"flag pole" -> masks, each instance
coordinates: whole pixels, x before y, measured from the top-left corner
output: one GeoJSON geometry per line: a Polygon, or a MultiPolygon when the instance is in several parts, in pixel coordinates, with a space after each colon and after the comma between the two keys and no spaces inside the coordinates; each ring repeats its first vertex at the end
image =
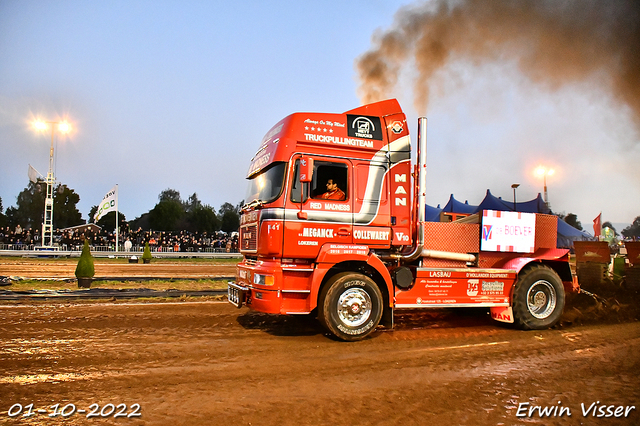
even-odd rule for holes
{"type": "Polygon", "coordinates": [[[119,240],[118,211],[118,184],[116,184],[116,199],[115,208],[116,206],[115,213],[115,218],[116,224],[115,222],[116,242],[115,251],[117,254],[119,245],[119,240]]]}

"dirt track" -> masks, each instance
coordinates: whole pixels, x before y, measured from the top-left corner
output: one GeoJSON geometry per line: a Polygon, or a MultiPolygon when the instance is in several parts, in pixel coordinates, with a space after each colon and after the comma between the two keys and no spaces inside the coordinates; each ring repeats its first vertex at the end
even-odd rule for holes
{"type": "Polygon", "coordinates": [[[602,403],[640,408],[640,323],[588,326],[538,332],[521,332],[498,326],[485,316],[453,314],[447,311],[401,314],[395,332],[376,332],[373,338],[357,343],[336,342],[324,335],[313,320],[253,314],[221,302],[191,303],[0,306],[0,423],[9,422],[8,411],[15,403],[47,411],[25,419],[20,424],[44,424],[57,419],[56,424],[114,423],[163,425],[172,424],[330,425],[355,423],[364,425],[433,424],[493,425],[498,424],[606,424],[627,425],[640,423],[638,409],[631,410],[628,418],[609,419],[583,418],[580,404],[602,403]],[[89,410],[91,405],[126,404],[130,414],[134,403],[140,404],[142,417],[136,419],[86,418],[87,413],[49,419],[55,404],[89,410]],[[521,403],[556,407],[559,401],[573,413],[560,418],[516,417],[521,403]]]}
{"type": "MultiPolygon", "coordinates": [[[[217,263],[213,260],[209,262],[197,262],[179,261],[175,262],[165,261],[156,261],[149,264],[137,263],[133,264],[127,263],[116,263],[110,261],[95,259],[95,277],[151,277],[174,278],[208,278],[235,275],[235,264],[227,263],[217,263]]],[[[74,259],[46,260],[13,258],[0,259],[0,276],[17,276],[27,278],[75,278],[75,270],[78,260],[74,259]]]]}
{"type": "MultiPolygon", "coordinates": [[[[46,303],[0,306],[0,424],[56,424],[313,425],[359,424],[366,425],[503,425],[524,424],[565,425],[640,425],[640,322],[612,323],[618,320],[610,315],[604,323],[583,316],[579,322],[574,307],[570,307],[560,328],[536,332],[520,332],[491,321],[485,312],[470,310],[397,311],[395,331],[377,331],[369,338],[357,343],[337,342],[326,335],[312,318],[272,316],[236,309],[224,302],[164,303],[46,303]],[[628,410],[628,417],[612,418],[583,417],[581,403],[588,407],[596,401],[628,410]],[[561,417],[517,417],[520,409],[565,406],[572,412],[561,417]],[[117,418],[109,414],[110,403],[131,414],[139,403],[141,417],[117,418]],[[69,412],[74,407],[87,412],[50,418],[55,403],[69,412]],[[87,419],[93,403],[106,415],[87,419]],[[34,416],[22,417],[31,403],[34,416]]],[[[584,298],[581,311],[596,313],[584,298]]]]}

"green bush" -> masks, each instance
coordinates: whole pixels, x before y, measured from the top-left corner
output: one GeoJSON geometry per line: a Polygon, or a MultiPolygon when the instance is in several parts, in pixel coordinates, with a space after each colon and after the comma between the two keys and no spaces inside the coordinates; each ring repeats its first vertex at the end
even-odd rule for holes
{"type": "Polygon", "coordinates": [[[151,261],[152,257],[150,249],[148,241],[147,243],[146,241],[142,257],[143,260],[151,261]]]}
{"type": "Polygon", "coordinates": [[[92,278],[95,273],[94,263],[94,259],[90,251],[89,245],[89,241],[85,238],[84,244],[80,258],[75,271],[76,278],[92,278]]]}

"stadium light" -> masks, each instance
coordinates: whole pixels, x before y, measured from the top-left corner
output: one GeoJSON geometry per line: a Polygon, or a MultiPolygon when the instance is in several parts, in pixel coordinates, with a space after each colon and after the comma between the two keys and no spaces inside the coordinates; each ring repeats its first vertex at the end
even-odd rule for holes
{"type": "Polygon", "coordinates": [[[71,127],[69,123],[65,121],[42,121],[38,120],[33,123],[34,128],[39,131],[44,131],[51,126],[51,140],[49,166],[49,170],[46,178],[47,188],[44,211],[44,218],[42,226],[42,246],[50,248],[53,247],[53,186],[55,182],[54,169],[54,137],[56,124],[59,132],[65,134],[71,132],[71,127]]]}
{"type": "Polygon", "coordinates": [[[543,166],[539,166],[535,171],[536,175],[543,178],[544,190],[544,201],[548,209],[550,210],[550,205],[548,200],[547,181],[547,176],[551,176],[556,172],[552,169],[549,169],[543,166]]]}

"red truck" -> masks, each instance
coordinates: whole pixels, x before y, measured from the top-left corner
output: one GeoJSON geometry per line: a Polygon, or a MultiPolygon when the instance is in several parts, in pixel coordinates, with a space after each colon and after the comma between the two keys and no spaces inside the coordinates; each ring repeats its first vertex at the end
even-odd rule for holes
{"type": "Polygon", "coordinates": [[[320,113],[294,113],[283,119],[267,132],[251,161],[247,176],[249,187],[241,217],[239,247],[244,259],[238,264],[236,281],[228,284],[228,301],[238,307],[246,306],[260,312],[289,315],[315,314],[323,326],[339,339],[349,341],[364,339],[379,326],[393,327],[394,309],[460,307],[486,307],[495,320],[513,323],[523,329],[541,329],[553,326],[561,317],[565,301],[565,292],[578,290],[570,268],[569,251],[556,248],[557,218],[549,215],[488,210],[453,222],[426,222],[426,118],[418,119],[417,164],[411,162],[411,143],[405,115],[396,99],[361,106],[342,114],[320,113]]]}

